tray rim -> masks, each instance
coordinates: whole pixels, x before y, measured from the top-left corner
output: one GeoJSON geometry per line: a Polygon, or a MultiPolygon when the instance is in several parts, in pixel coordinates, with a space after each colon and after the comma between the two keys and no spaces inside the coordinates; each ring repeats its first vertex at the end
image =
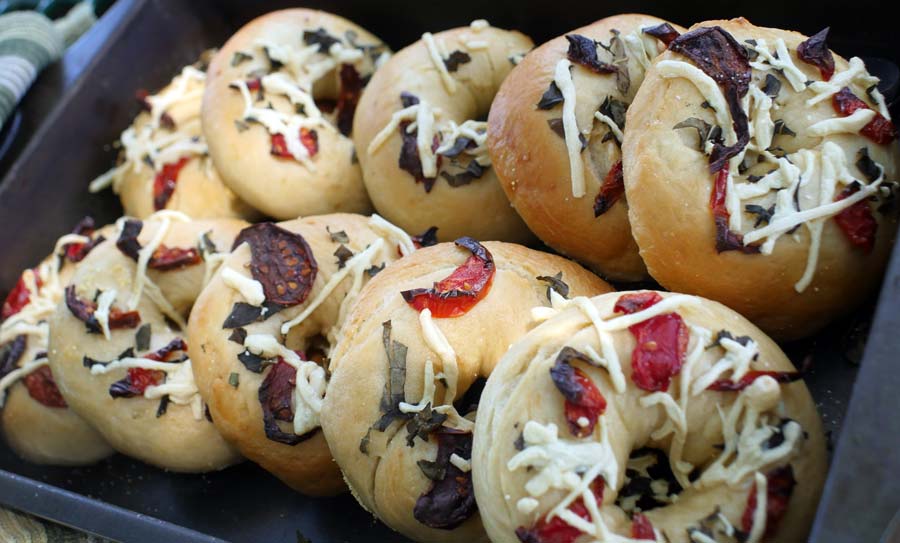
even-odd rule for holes
{"type": "MultiPolygon", "coordinates": [[[[838,466],[856,466],[850,461],[857,450],[860,429],[877,430],[880,426],[874,422],[867,401],[867,392],[872,392],[880,384],[885,371],[890,371],[892,362],[888,353],[900,351],[900,338],[889,325],[888,320],[900,320],[900,255],[900,234],[894,241],[890,262],[878,291],[871,329],[831,460],[828,474],[809,537],[809,543],[840,543],[856,541],[834,531],[833,527],[862,510],[868,504],[848,500],[841,494],[849,474],[838,466]]],[[[29,478],[0,468],[0,505],[54,522],[82,532],[118,541],[155,543],[159,541],[179,541],[203,543],[217,543],[225,540],[141,513],[29,478]]],[[[117,0],[88,33],[105,32],[105,38],[93,51],[90,60],[81,66],[81,71],[46,116],[0,181],[0,198],[17,179],[21,165],[32,154],[45,133],[51,129],[75,94],[86,82],[94,67],[109,51],[151,0],[117,0]]],[[[900,473],[900,454],[881,458],[879,465],[887,478],[900,473]]],[[[900,431],[892,436],[881,435],[882,440],[890,437],[894,451],[900,450],[900,431]]],[[[897,510],[878,522],[880,531],[888,527],[897,510]]],[[[894,504],[887,507],[900,508],[900,495],[894,504]]]]}

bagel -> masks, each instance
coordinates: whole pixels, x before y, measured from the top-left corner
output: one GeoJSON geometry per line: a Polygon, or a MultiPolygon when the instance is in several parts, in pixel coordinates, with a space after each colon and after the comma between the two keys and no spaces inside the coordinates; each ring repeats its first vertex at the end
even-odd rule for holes
{"type": "Polygon", "coordinates": [[[93,219],[85,218],[72,233],[64,236],[57,241],[53,252],[36,267],[24,271],[4,302],[0,323],[0,425],[7,443],[19,456],[33,463],[71,466],[91,464],[112,454],[113,450],[96,430],[71,410],[61,396],[47,362],[47,352],[49,328],[47,320],[63,296],[63,289],[74,272],[75,265],[89,253],[96,244],[111,233],[111,227],[95,231],[93,219]]]}
{"type": "Polygon", "coordinates": [[[461,238],[455,244],[445,243],[418,251],[387,268],[364,288],[345,325],[344,336],[332,355],[330,380],[321,415],[322,427],[331,450],[353,493],[361,505],[393,529],[416,541],[486,541],[467,477],[472,421],[481,386],[510,343],[526,332],[532,307],[546,304],[552,288],[576,295],[611,292],[609,285],[571,261],[516,245],[499,242],[476,243],[472,238],[461,238]]]}
{"type": "Polygon", "coordinates": [[[368,193],[379,213],[405,230],[419,232],[434,224],[442,241],[449,241],[467,235],[483,240],[527,242],[533,237],[503,194],[485,148],[485,119],[498,88],[519,57],[533,47],[532,41],[522,33],[491,27],[483,20],[473,22],[471,26],[430,34],[399,52],[376,72],[362,97],[354,124],[354,139],[368,193]]]}
{"type": "Polygon", "coordinates": [[[333,495],[346,489],[318,426],[318,409],[325,386],[326,373],[319,365],[339,338],[341,325],[361,286],[382,267],[415,248],[411,238],[379,217],[368,218],[350,214],[334,214],[251,226],[239,235],[238,245],[198,299],[189,322],[190,351],[198,387],[221,434],[246,456],[298,491],[313,495],[333,495]],[[260,319],[261,306],[267,308],[260,319]]]}
{"type": "Polygon", "coordinates": [[[201,131],[200,110],[206,76],[202,65],[191,65],[183,68],[164,89],[154,95],[138,94],[142,109],[129,128],[122,133],[119,142],[121,148],[119,164],[93,181],[89,188],[92,193],[110,187],[120,198],[126,216],[143,219],[162,209],[180,211],[194,218],[255,218],[258,214],[223,184],[208,155],[208,148],[201,131]]]}
{"type": "Polygon", "coordinates": [[[199,472],[221,469],[241,459],[216,431],[205,410],[193,378],[187,353],[186,318],[206,278],[221,258],[217,249],[227,249],[244,223],[233,219],[191,221],[181,213],[161,210],[143,222],[123,217],[117,224],[118,236],[96,246],[78,267],[50,321],[48,360],[62,396],[75,412],[93,425],[117,451],[159,467],[177,472],[199,472]]]}
{"type": "Polygon", "coordinates": [[[646,15],[628,14],[608,17],[549,41],[528,54],[513,70],[500,87],[488,117],[487,144],[494,170],[509,200],[534,233],[551,247],[584,263],[604,276],[623,281],[638,281],[648,277],[630,230],[621,177],[621,142],[626,110],[642,82],[647,66],[666,46],[642,30],[668,24],[663,20],[646,15]]]}
{"type": "Polygon", "coordinates": [[[745,19],[702,22],[672,42],[668,50],[655,60],[627,113],[628,128],[623,146],[625,187],[632,230],[650,274],[667,289],[712,298],[740,312],[775,338],[784,340],[805,337],[860,303],[878,287],[898,226],[893,200],[900,157],[895,130],[881,96],[860,58],[847,61],[827,49],[824,31],[809,39],[796,32],[754,26],[745,19]]]}
{"type": "Polygon", "coordinates": [[[641,290],[559,302],[548,320],[514,343],[487,381],[476,425],[472,463],[476,496],[487,533],[493,542],[606,541],[666,541],[670,543],[733,541],[784,543],[806,540],[827,471],[824,436],[815,405],[794,367],[775,343],[744,318],[720,304],[694,296],[641,290]]]}
{"type": "Polygon", "coordinates": [[[233,35],[213,59],[208,70],[208,82],[203,100],[202,119],[211,157],[226,184],[247,202],[272,217],[284,219],[335,212],[368,212],[371,205],[366,194],[350,135],[355,107],[363,86],[389,50],[379,39],[354,23],[326,12],[303,9],[287,9],[266,14],[250,22],[233,35]]]}

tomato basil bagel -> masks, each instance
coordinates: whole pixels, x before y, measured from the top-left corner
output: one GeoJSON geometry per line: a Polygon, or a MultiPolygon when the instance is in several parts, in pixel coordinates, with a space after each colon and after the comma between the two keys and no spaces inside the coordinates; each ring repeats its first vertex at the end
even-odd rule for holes
{"type": "Polygon", "coordinates": [[[488,120],[487,144],[493,167],[510,201],[534,233],[553,248],[584,263],[607,277],[634,282],[646,278],[646,270],[630,232],[622,176],[621,147],[625,125],[625,114],[652,60],[666,47],[653,36],[679,31],[661,19],[645,15],[629,14],[609,17],[551,40],[528,54],[504,81],[493,103],[488,120]]]}
{"type": "Polygon", "coordinates": [[[123,217],[118,223],[115,237],[96,246],[79,265],[50,322],[49,363],[62,396],[72,409],[95,427],[117,451],[165,469],[184,472],[198,472],[219,469],[238,461],[240,457],[222,438],[212,424],[195,385],[187,350],[190,339],[186,334],[186,319],[197,296],[220,257],[218,251],[227,251],[244,222],[232,220],[191,221],[181,213],[163,210],[142,221],[123,217]]]}
{"type": "Polygon", "coordinates": [[[93,463],[113,453],[112,449],[96,430],[70,409],[58,390],[47,360],[49,320],[63,296],[63,289],[73,274],[76,265],[113,230],[110,226],[95,232],[93,219],[85,218],[72,233],[64,236],[57,241],[53,252],[36,267],[24,271],[4,302],[0,316],[0,421],[6,442],[22,458],[35,463],[61,465],[80,465],[93,463]]]}
{"type": "Polygon", "coordinates": [[[747,320],[719,303],[688,295],[641,291],[557,301],[547,320],[514,344],[501,360],[485,386],[475,430],[473,458],[475,493],[488,534],[494,543],[524,542],[651,541],[678,543],[717,541],[785,543],[805,540],[824,481],[826,458],[822,427],[813,402],[797,371],[776,344],[747,320]]]}
{"type": "Polygon", "coordinates": [[[350,214],[331,214],[277,223],[262,223],[248,227],[238,236],[236,247],[198,299],[189,324],[190,352],[198,385],[220,432],[246,456],[298,491],[315,495],[336,494],[346,488],[318,425],[327,376],[323,363],[341,334],[341,326],[362,285],[392,261],[415,250],[414,240],[376,215],[371,218],[350,214]]]}
{"type": "Polygon", "coordinates": [[[734,308],[778,340],[807,336],[864,300],[878,285],[895,237],[897,218],[894,200],[900,155],[894,127],[875,79],[858,57],[846,61],[828,49],[825,30],[810,38],[795,32],[754,26],[744,19],[702,22],[670,42],[668,50],[654,61],[628,112],[628,128],[623,146],[624,177],[632,230],[651,275],[667,289],[704,296],[734,308]]]}
{"type": "Polygon", "coordinates": [[[345,325],[345,334],[332,355],[331,378],[321,415],[325,437],[356,499],[367,509],[392,528],[417,541],[486,541],[472,492],[470,466],[473,419],[484,380],[510,344],[528,329],[531,308],[547,304],[550,291],[590,296],[612,290],[605,282],[567,259],[499,241],[481,244],[465,237],[454,244],[446,243],[421,250],[388,267],[363,290],[345,325]]]}
{"type": "Polygon", "coordinates": [[[361,91],[378,64],[389,55],[388,49],[378,38],[346,19],[324,12],[305,9],[287,9],[266,14],[248,23],[229,39],[210,64],[202,111],[203,128],[208,140],[210,155],[225,183],[252,206],[277,219],[334,212],[366,212],[370,207],[350,136],[355,109],[361,91]]]}
{"type": "Polygon", "coordinates": [[[523,242],[532,238],[530,232],[502,193],[487,153],[485,119],[498,88],[517,60],[534,46],[532,41],[522,33],[491,27],[482,19],[467,27],[423,35],[422,39],[397,53],[373,77],[362,97],[354,125],[354,139],[367,190],[378,212],[407,231],[418,232],[436,224],[441,239],[448,242],[465,234],[479,239],[523,242]]]}
{"type": "Polygon", "coordinates": [[[251,218],[257,214],[223,184],[208,155],[207,144],[201,131],[200,112],[206,77],[203,65],[185,66],[168,86],[155,95],[148,95],[144,90],[137,94],[143,110],[135,119],[132,125],[122,133],[119,142],[121,149],[118,165],[93,181],[90,186],[91,193],[110,187],[120,197],[125,215],[142,219],[159,210],[166,209],[180,211],[194,218],[251,218]]]}

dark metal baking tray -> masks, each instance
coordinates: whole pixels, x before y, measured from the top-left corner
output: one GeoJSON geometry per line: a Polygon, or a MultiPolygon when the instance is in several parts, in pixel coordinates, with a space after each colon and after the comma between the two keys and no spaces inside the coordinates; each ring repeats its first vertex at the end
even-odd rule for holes
{"type": "MultiPolygon", "coordinates": [[[[97,25],[76,53],[31,90],[39,96],[27,110],[47,114],[42,124],[31,118],[28,128],[17,134],[16,158],[0,185],[0,296],[14,284],[21,269],[42,259],[56,238],[86,214],[111,222],[121,211],[110,194],[88,195],[87,182],[112,164],[114,152],[109,146],[138,110],[133,98],[136,88],[159,89],[183,65],[194,61],[202,50],[221,44],[232,32],[256,15],[296,3],[229,0],[119,0],[97,25]]],[[[250,462],[206,476],[167,473],[118,455],[89,468],[50,468],[25,463],[0,444],[0,504],[120,541],[297,541],[297,532],[315,542],[404,541],[361,509],[349,495],[325,499],[310,499],[293,492],[250,462]]],[[[812,339],[785,346],[796,365],[808,364],[807,379],[835,447],[830,474],[811,539],[814,543],[877,542],[900,505],[900,372],[895,369],[900,343],[900,250],[895,252],[878,299],[837,322],[812,339]],[[874,310],[874,318],[861,367],[856,352],[864,338],[874,310]]],[[[900,35],[878,2],[814,2],[738,1],[726,7],[710,2],[584,2],[561,0],[552,3],[505,0],[490,3],[472,0],[438,3],[393,0],[380,2],[337,0],[330,2],[305,2],[306,6],[330,10],[363,24],[397,49],[417,39],[422,32],[462,25],[476,18],[486,18],[498,26],[521,29],[539,42],[616,12],[648,12],[686,25],[699,20],[744,15],[757,24],[795,28],[808,34],[832,24],[831,46],[840,53],[887,59],[880,71],[897,86],[896,64],[900,57],[900,35]]]]}

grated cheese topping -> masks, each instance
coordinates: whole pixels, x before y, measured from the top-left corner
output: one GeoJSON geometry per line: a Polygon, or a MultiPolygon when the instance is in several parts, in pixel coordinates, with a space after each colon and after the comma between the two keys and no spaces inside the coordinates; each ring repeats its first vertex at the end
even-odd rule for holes
{"type": "Polygon", "coordinates": [[[222,270],[221,276],[225,284],[242,295],[250,305],[261,306],[265,301],[265,296],[262,284],[258,281],[248,277],[230,268],[227,267],[222,270]]]}
{"type": "Polygon", "coordinates": [[[564,137],[569,163],[573,197],[580,198],[584,196],[586,192],[583,161],[581,155],[582,148],[579,130],[575,114],[577,93],[570,70],[572,63],[566,59],[562,59],[556,65],[554,75],[554,81],[563,96],[562,118],[564,131],[564,137]]]}
{"type": "Polygon", "coordinates": [[[450,74],[444,62],[444,58],[449,56],[443,48],[443,44],[437,41],[430,32],[425,32],[421,38],[427,50],[430,59],[434,67],[438,73],[445,90],[450,94],[454,94],[457,88],[457,84],[454,78],[450,74]]]}

